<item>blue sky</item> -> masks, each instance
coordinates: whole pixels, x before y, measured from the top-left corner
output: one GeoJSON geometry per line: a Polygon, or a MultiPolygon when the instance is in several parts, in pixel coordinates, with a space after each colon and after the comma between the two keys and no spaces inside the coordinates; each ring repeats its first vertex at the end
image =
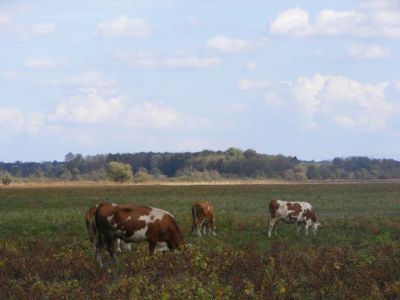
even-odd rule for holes
{"type": "Polygon", "coordinates": [[[204,149],[219,150],[235,147],[271,154],[295,155],[300,159],[319,160],[356,155],[400,159],[400,2],[387,0],[341,1],[313,1],[143,0],[49,1],[6,1],[0,2],[0,161],[34,161],[63,160],[67,152],[87,154],[150,151],[200,151],[204,149]]]}

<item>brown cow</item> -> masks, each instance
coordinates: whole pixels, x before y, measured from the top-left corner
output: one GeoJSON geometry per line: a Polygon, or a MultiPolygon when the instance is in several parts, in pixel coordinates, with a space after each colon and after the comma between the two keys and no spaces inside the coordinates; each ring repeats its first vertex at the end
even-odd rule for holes
{"type": "Polygon", "coordinates": [[[208,201],[198,201],[193,204],[192,209],[192,218],[193,220],[192,231],[193,234],[196,230],[198,236],[201,237],[201,229],[203,229],[203,234],[205,235],[207,231],[210,236],[211,234],[216,235],[215,231],[216,227],[216,223],[215,212],[213,205],[208,201]]]}
{"type": "MultiPolygon", "coordinates": [[[[95,215],[98,205],[98,204],[92,206],[86,211],[85,216],[85,222],[89,237],[90,241],[92,242],[95,247],[96,244],[97,236],[97,230],[95,220],[95,215]]],[[[121,248],[125,250],[131,250],[131,245],[126,243],[122,240],[118,239],[116,243],[116,249],[118,252],[122,252],[121,248]]],[[[105,207],[107,205],[111,206],[115,206],[118,204],[112,203],[103,203],[105,207]]]]}
{"type": "Polygon", "coordinates": [[[308,229],[311,225],[315,236],[317,230],[321,225],[317,220],[314,210],[310,203],[306,202],[290,202],[279,200],[272,200],[269,205],[269,210],[270,214],[269,223],[268,237],[271,237],[273,231],[275,230],[277,222],[282,220],[286,223],[298,223],[298,231],[299,233],[303,224],[305,228],[305,234],[308,235],[308,229]]]}
{"type": "Polygon", "coordinates": [[[96,213],[96,227],[100,234],[97,234],[96,251],[96,258],[100,266],[102,266],[101,252],[106,244],[108,251],[114,262],[116,262],[115,251],[115,244],[117,239],[121,239],[127,243],[137,243],[147,241],[149,245],[149,251],[151,256],[159,242],[166,242],[168,247],[171,251],[185,247],[185,242],[174,218],[170,213],[160,209],[143,206],[111,206],[103,203],[98,206],[96,213]]]}

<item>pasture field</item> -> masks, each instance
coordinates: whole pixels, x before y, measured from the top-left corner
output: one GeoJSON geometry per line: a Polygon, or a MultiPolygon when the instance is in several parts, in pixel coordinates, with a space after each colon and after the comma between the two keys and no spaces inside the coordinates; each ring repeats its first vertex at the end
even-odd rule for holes
{"type": "Polygon", "coordinates": [[[24,187],[0,187],[0,299],[400,299],[400,183],[387,183],[356,183],[348,184],[192,185],[176,186],[154,185],[112,185],[24,187]],[[132,251],[119,254],[119,263],[114,268],[108,255],[104,255],[106,267],[100,270],[94,258],[94,247],[90,244],[84,224],[84,214],[90,205],[104,201],[142,204],[165,209],[174,214],[186,240],[192,246],[182,252],[148,255],[147,244],[139,244],[132,251]],[[267,209],[269,201],[275,199],[312,202],[322,226],[316,236],[296,235],[296,225],[277,224],[278,236],[267,239],[267,209]],[[203,199],[213,202],[217,213],[217,236],[199,239],[191,235],[191,203],[203,199]]]}

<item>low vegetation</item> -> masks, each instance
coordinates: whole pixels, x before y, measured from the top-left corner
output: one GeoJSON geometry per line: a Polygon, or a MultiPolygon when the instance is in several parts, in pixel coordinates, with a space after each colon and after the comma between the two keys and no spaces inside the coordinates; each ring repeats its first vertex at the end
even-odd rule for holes
{"type": "Polygon", "coordinates": [[[374,184],[260,185],[180,186],[106,186],[15,188],[1,187],[0,195],[0,299],[69,299],[74,298],[155,299],[341,299],[398,299],[400,295],[400,184],[394,183],[374,184]],[[105,256],[106,268],[100,269],[94,260],[94,250],[88,239],[83,220],[85,210],[92,204],[101,201],[139,203],[167,209],[175,215],[186,239],[192,245],[182,253],[158,253],[152,257],[148,257],[146,244],[137,245],[134,250],[120,254],[118,266],[112,267],[110,258],[105,256]],[[295,225],[278,224],[278,236],[268,239],[266,235],[267,202],[273,198],[282,198],[288,200],[306,200],[312,203],[323,225],[316,236],[297,236],[295,225]],[[217,236],[199,239],[190,234],[191,223],[190,208],[194,200],[207,199],[214,203],[217,213],[217,236]]]}

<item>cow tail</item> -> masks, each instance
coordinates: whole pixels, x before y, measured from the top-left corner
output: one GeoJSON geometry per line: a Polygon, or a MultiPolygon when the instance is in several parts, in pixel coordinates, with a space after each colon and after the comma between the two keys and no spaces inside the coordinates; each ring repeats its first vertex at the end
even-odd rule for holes
{"type": "Polygon", "coordinates": [[[272,200],[269,205],[269,211],[272,217],[275,217],[276,210],[279,208],[279,203],[278,205],[277,200],[272,200]]]}
{"type": "Polygon", "coordinates": [[[197,204],[194,204],[192,207],[192,222],[193,220],[192,228],[192,232],[194,232],[195,228],[195,224],[197,216],[197,204]]]}
{"type": "Polygon", "coordinates": [[[98,210],[100,206],[97,206],[95,210],[95,215],[94,213],[95,219],[95,221],[93,227],[94,227],[95,235],[95,239],[97,240],[102,244],[104,240],[104,238],[102,234],[100,229],[98,228],[101,228],[101,224],[99,227],[100,222],[99,221],[98,210]]]}

